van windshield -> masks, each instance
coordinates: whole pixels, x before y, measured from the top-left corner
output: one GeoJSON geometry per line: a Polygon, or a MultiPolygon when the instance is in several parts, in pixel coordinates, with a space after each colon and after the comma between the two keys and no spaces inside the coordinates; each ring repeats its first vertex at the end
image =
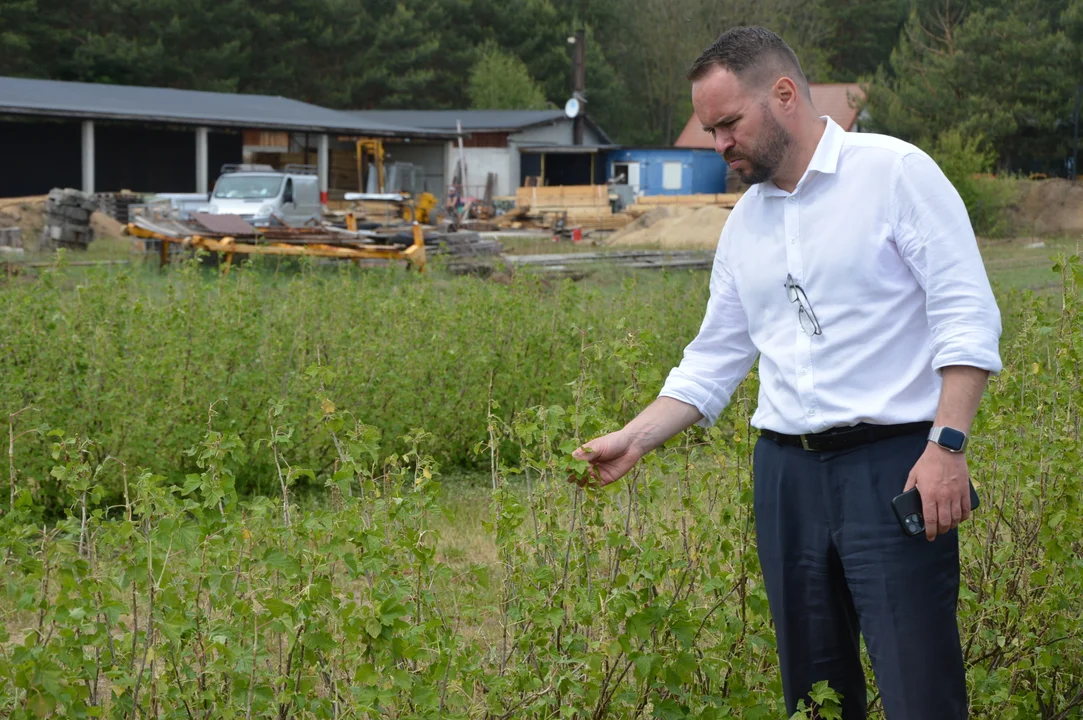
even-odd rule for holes
{"type": "Polygon", "coordinates": [[[277,196],[283,181],[283,177],[269,176],[255,176],[232,175],[221,177],[216,184],[214,194],[215,198],[238,199],[255,199],[272,198],[277,196]]]}

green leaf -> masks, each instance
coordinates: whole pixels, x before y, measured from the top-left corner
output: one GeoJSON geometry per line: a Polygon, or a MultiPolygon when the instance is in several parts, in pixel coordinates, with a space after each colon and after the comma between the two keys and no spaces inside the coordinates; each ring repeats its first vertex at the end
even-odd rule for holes
{"type": "Polygon", "coordinates": [[[278,548],[273,547],[267,549],[262,559],[264,564],[271,569],[277,569],[289,575],[297,575],[300,571],[300,565],[296,560],[288,556],[285,552],[278,548]]]}

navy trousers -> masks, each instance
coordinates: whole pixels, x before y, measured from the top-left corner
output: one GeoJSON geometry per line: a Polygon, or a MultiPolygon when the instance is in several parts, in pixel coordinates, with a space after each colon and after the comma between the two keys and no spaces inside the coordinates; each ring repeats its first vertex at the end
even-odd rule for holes
{"type": "Polygon", "coordinates": [[[865,639],[887,720],[960,720],[968,717],[965,675],[956,614],[959,586],[959,554],[957,530],[940,536],[933,542],[903,534],[890,503],[903,489],[910,471],[928,445],[924,432],[877,441],[841,451],[812,452],[760,437],[754,454],[754,503],[759,556],[775,629],[787,711],[792,714],[816,682],[825,680],[843,696],[843,720],[864,720],[868,703],[866,684],[859,653],[859,632],[865,639]]]}

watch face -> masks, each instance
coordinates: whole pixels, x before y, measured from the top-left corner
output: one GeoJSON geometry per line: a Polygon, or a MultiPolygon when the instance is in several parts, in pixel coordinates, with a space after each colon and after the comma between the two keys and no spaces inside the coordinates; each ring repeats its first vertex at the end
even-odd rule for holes
{"type": "Polygon", "coordinates": [[[958,452],[962,450],[965,443],[966,437],[964,433],[953,428],[943,427],[940,432],[938,443],[942,446],[951,451],[958,452]]]}

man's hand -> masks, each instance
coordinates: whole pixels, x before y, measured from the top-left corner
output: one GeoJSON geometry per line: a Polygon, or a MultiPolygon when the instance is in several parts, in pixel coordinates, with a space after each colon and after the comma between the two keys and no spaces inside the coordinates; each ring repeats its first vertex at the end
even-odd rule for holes
{"type": "Polygon", "coordinates": [[[927,540],[932,541],[940,534],[946,533],[968,519],[971,513],[971,501],[969,489],[969,473],[964,453],[953,453],[935,444],[930,442],[909,475],[904,492],[916,486],[921,497],[927,540]]]}
{"type": "Polygon", "coordinates": [[[595,439],[577,449],[573,454],[573,458],[590,463],[589,476],[572,476],[567,479],[582,486],[592,484],[603,486],[616,481],[628,473],[639,459],[703,417],[696,407],[682,401],[663,396],[654,401],[621,430],[595,439]]]}
{"type": "Polygon", "coordinates": [[[573,454],[574,459],[587,461],[590,465],[590,477],[584,477],[569,476],[568,481],[584,486],[589,485],[592,477],[598,486],[604,486],[616,481],[628,473],[643,454],[634,444],[631,433],[626,430],[621,430],[595,439],[577,449],[573,454]]]}

